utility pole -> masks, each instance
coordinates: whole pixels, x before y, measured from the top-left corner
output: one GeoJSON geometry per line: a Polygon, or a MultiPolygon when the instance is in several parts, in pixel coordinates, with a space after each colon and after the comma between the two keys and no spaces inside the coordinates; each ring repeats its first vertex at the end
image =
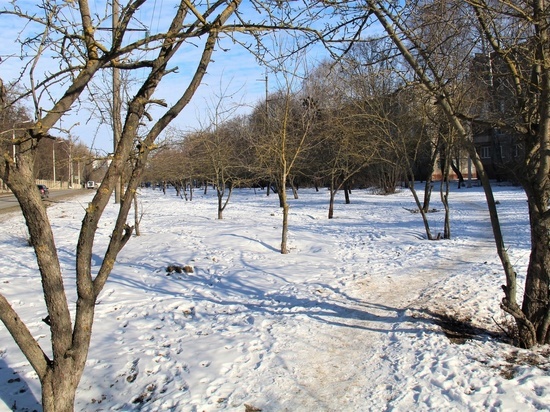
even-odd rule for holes
{"type": "Polygon", "coordinates": [[[13,161],[15,164],[16,160],[16,149],[15,138],[16,140],[15,131],[15,124],[12,130],[12,141],[13,141],[12,145],[13,157],[13,161]]]}
{"type": "Polygon", "coordinates": [[[73,173],[74,175],[73,160],[73,156],[72,158],[73,150],[73,139],[71,135],[69,133],[69,142],[68,163],[68,178],[69,176],[68,188],[73,188],[73,184],[74,178],[73,173]]]}
{"type": "Polygon", "coordinates": [[[264,79],[265,85],[265,103],[266,121],[266,125],[269,114],[268,101],[268,94],[269,90],[268,81],[268,71],[266,66],[265,71],[265,81],[264,79]]]}
{"type": "MultiPolygon", "coordinates": [[[[120,79],[120,74],[119,70],[116,66],[116,61],[114,61],[112,76],[113,95],[112,112],[113,140],[113,152],[115,154],[122,134],[121,113],[120,79]]],[[[116,35],[119,22],[119,0],[113,0],[112,7],[112,38],[113,44],[116,40],[116,35]]],[[[119,204],[121,200],[122,184],[122,176],[123,170],[120,170],[120,174],[115,185],[115,203],[119,204]]]]}
{"type": "Polygon", "coordinates": [[[268,82],[268,73],[267,68],[266,66],[265,71],[264,79],[257,79],[257,81],[264,82],[265,84],[265,117],[267,123],[268,111],[268,89],[269,91],[268,82]]]}
{"type": "Polygon", "coordinates": [[[52,142],[52,156],[53,174],[53,183],[55,187],[56,177],[56,169],[55,165],[56,161],[55,154],[55,143],[56,141],[55,138],[52,142]]]}

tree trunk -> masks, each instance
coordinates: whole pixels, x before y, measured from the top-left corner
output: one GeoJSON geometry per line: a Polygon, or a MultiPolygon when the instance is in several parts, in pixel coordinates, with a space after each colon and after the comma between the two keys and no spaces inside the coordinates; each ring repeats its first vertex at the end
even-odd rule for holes
{"type": "Polygon", "coordinates": [[[281,246],[281,254],[287,254],[288,252],[287,242],[288,238],[288,222],[289,206],[287,200],[285,183],[284,181],[280,183],[278,194],[283,213],[282,227],[281,246]]]}
{"type": "Polygon", "coordinates": [[[290,183],[292,190],[294,198],[295,199],[299,199],[298,190],[296,186],[291,179],[290,183]]]}
{"type": "Polygon", "coordinates": [[[450,185],[448,177],[448,173],[446,171],[445,178],[441,180],[440,194],[441,200],[444,207],[445,214],[444,217],[444,222],[443,239],[451,239],[450,217],[450,213],[448,200],[449,192],[449,185],[450,185]]]}
{"type": "Polygon", "coordinates": [[[222,220],[223,218],[223,198],[224,192],[220,187],[218,184],[216,188],[217,192],[217,216],[218,220],[222,220]]]}
{"type": "Polygon", "coordinates": [[[450,162],[450,166],[455,174],[457,175],[458,179],[458,189],[459,189],[464,186],[464,178],[462,173],[460,170],[454,163],[451,158],[450,162]]]}
{"type": "Polygon", "coordinates": [[[427,237],[428,240],[433,240],[433,237],[431,233],[429,223],[428,221],[426,212],[424,211],[417,194],[413,180],[410,180],[408,185],[410,190],[413,195],[415,202],[420,213],[422,217],[427,237]]]}
{"type": "Polygon", "coordinates": [[[522,311],[533,325],[536,331],[536,341],[540,344],[545,344],[550,343],[549,326],[550,326],[549,295],[550,251],[548,245],[550,245],[550,220],[546,217],[537,211],[533,205],[535,201],[529,201],[530,207],[529,213],[530,217],[531,235],[531,251],[527,273],[525,287],[525,292],[522,307],[522,311]]]}
{"type": "Polygon", "coordinates": [[[283,211],[282,233],[281,242],[281,254],[287,254],[288,252],[287,242],[288,238],[288,217],[289,207],[288,203],[285,202],[285,203],[282,209],[283,211]]]}
{"type": "Polygon", "coordinates": [[[218,218],[219,220],[223,219],[223,212],[227,206],[230,200],[232,193],[233,189],[233,185],[230,183],[227,189],[228,193],[224,203],[223,198],[223,197],[226,191],[225,187],[225,183],[223,186],[223,189],[217,191],[218,201],[218,218]]]}
{"type": "Polygon", "coordinates": [[[134,228],[136,236],[140,236],[140,229],[139,224],[140,226],[139,207],[137,197],[137,192],[133,192],[134,216],[134,228]]]}
{"type": "MultiPolygon", "coordinates": [[[[502,300],[501,304],[501,308],[506,312],[513,316],[518,327],[518,334],[521,346],[529,349],[537,343],[536,335],[536,331],[533,324],[518,305],[517,300],[517,276],[510,261],[504,241],[493,192],[491,186],[488,176],[478,155],[472,144],[469,147],[470,156],[475,166],[479,178],[482,184],[486,198],[497,251],[502,264],[507,284],[502,286],[505,296],[502,300]]],[[[525,295],[529,294],[529,289],[526,288],[525,295]]],[[[527,276],[529,278],[529,270],[527,276]]]]}
{"type": "Polygon", "coordinates": [[[441,138],[437,138],[435,144],[431,146],[431,153],[428,173],[426,179],[424,197],[423,204],[423,208],[424,212],[428,213],[431,197],[433,186],[433,175],[435,167],[437,160],[437,156],[439,151],[441,138]]]}
{"type": "Polygon", "coordinates": [[[69,365],[55,365],[41,382],[42,388],[42,402],[43,412],[73,412],[76,392],[83,370],[83,366],[79,372],[69,365]]]}
{"type": "Polygon", "coordinates": [[[349,204],[351,203],[350,198],[350,193],[351,191],[348,184],[346,184],[345,183],[344,188],[345,204],[349,204]]]}
{"type": "Polygon", "coordinates": [[[328,218],[331,219],[333,218],[334,210],[334,202],[335,198],[336,190],[334,190],[332,185],[331,184],[330,192],[329,207],[328,214],[328,218]]]}
{"type": "Polygon", "coordinates": [[[426,214],[429,210],[429,206],[431,198],[431,195],[433,187],[432,175],[430,174],[426,181],[422,208],[426,214]]]}
{"type": "Polygon", "coordinates": [[[445,155],[442,166],[442,177],[440,187],[440,197],[445,211],[444,222],[443,239],[450,239],[450,231],[449,208],[448,202],[449,188],[450,183],[449,178],[449,163],[452,163],[450,159],[450,153],[449,144],[445,144],[444,149],[445,155]]]}
{"type": "Polygon", "coordinates": [[[340,187],[340,185],[336,185],[336,180],[334,176],[331,178],[329,190],[330,191],[329,198],[329,203],[328,218],[331,219],[333,218],[335,197],[340,187]]]}

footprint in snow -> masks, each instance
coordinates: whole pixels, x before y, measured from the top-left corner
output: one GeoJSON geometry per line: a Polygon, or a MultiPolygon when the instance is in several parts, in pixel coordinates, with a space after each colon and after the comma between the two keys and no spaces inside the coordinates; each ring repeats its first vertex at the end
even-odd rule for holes
{"type": "Polygon", "coordinates": [[[126,377],[126,382],[131,383],[135,381],[137,377],[138,373],[138,369],[137,364],[138,366],[139,359],[135,359],[127,363],[124,369],[127,369],[127,372],[122,374],[127,376],[126,377]]]}

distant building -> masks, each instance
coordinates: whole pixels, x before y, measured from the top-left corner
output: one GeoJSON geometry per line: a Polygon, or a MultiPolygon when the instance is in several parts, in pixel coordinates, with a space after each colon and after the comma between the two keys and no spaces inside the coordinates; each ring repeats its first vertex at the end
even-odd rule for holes
{"type": "Polygon", "coordinates": [[[484,120],[473,125],[473,141],[489,178],[499,180],[517,180],[517,175],[522,164],[523,152],[523,145],[519,136],[513,131],[513,125],[517,115],[516,100],[512,79],[504,62],[493,53],[487,54],[477,54],[474,58],[471,71],[473,80],[477,86],[478,97],[476,118],[484,120]],[[505,126],[504,121],[510,124],[505,126]]]}

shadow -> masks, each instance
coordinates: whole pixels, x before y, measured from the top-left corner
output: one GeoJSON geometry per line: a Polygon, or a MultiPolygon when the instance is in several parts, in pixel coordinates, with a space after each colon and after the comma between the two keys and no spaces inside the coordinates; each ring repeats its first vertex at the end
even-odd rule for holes
{"type": "Polygon", "coordinates": [[[21,377],[17,371],[8,366],[4,359],[0,358],[0,386],[2,389],[0,392],[0,397],[8,408],[13,411],[34,412],[43,411],[40,403],[36,398],[26,382],[25,378],[21,377]]]}
{"type": "MultiPolygon", "coordinates": [[[[310,285],[310,289],[322,289],[326,292],[322,295],[316,295],[314,290],[312,296],[304,296],[305,290],[270,291],[242,281],[247,277],[240,277],[241,272],[255,271],[264,273],[268,277],[279,279],[282,285],[288,285],[290,289],[293,285],[277,274],[260,269],[248,264],[240,270],[234,271],[228,277],[218,274],[207,273],[199,268],[192,274],[166,274],[159,268],[148,267],[152,276],[167,276],[174,282],[184,284],[189,290],[193,290],[193,302],[203,302],[230,307],[232,315],[245,314],[252,316],[293,317],[297,315],[306,316],[319,322],[335,326],[366,330],[379,333],[387,333],[395,331],[394,327],[386,328],[375,325],[394,325],[410,318],[404,314],[407,308],[398,308],[354,298],[328,285],[318,283],[310,285]],[[223,298],[219,298],[217,294],[211,294],[219,290],[223,298]],[[234,311],[236,306],[243,309],[234,311]]],[[[181,293],[169,288],[148,285],[138,278],[131,278],[112,273],[109,282],[113,284],[118,284],[148,293],[153,293],[175,298],[181,297],[181,293]]],[[[418,333],[415,328],[399,331],[418,333]]]]}
{"type": "Polygon", "coordinates": [[[230,233],[232,234],[226,234],[222,236],[229,236],[243,239],[251,241],[251,242],[259,244],[268,250],[274,252],[280,253],[280,249],[278,249],[266,243],[259,240],[260,239],[255,239],[247,236],[234,234],[235,233],[230,233]]]}
{"type": "Polygon", "coordinates": [[[450,342],[457,344],[463,344],[470,340],[485,340],[488,336],[492,339],[505,343],[509,343],[506,336],[502,333],[497,333],[485,327],[474,325],[469,317],[465,315],[451,314],[444,312],[439,312],[424,308],[422,309],[412,309],[417,313],[422,315],[413,317],[418,321],[437,325],[441,328],[441,332],[448,338],[450,342]]]}

